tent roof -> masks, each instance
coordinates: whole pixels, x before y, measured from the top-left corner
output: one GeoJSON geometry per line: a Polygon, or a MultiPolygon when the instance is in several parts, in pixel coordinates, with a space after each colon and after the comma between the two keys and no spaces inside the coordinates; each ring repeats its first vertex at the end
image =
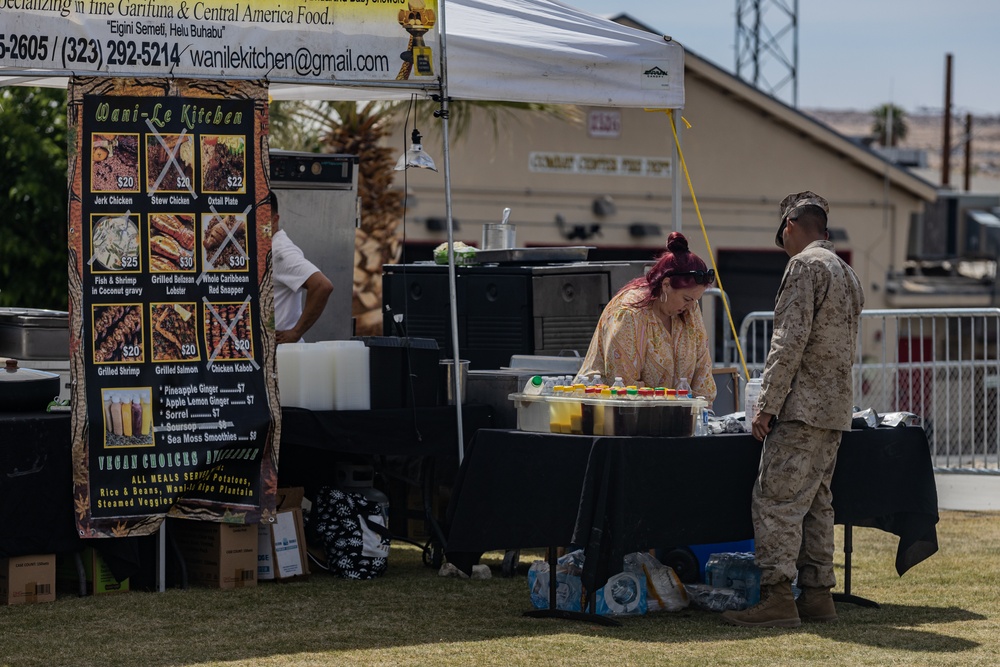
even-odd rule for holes
{"type": "MultiPolygon", "coordinates": [[[[438,0],[445,3],[445,38],[448,95],[455,99],[629,107],[682,108],[684,103],[684,49],[671,39],[618,24],[552,0],[506,0],[501,5],[485,0],[438,0]]],[[[269,88],[274,99],[406,99],[416,90],[393,83],[296,80],[273,79],[269,88]]],[[[66,86],[65,71],[14,70],[0,65],[0,85],[66,86]]],[[[437,81],[429,81],[422,91],[423,95],[437,92],[437,81]]],[[[137,73],[107,72],[112,75],[133,76],[137,73]]]]}

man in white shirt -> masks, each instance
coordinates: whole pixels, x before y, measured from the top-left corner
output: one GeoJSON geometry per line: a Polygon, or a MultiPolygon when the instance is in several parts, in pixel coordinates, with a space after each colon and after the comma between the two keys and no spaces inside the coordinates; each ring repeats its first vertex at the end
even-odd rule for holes
{"type": "Polygon", "coordinates": [[[270,197],[272,216],[272,234],[273,284],[275,317],[274,324],[277,343],[299,342],[321,315],[333,290],[332,282],[313,264],[306,259],[303,253],[279,226],[278,199],[272,190],[270,197]],[[305,294],[304,304],[302,297],[303,290],[305,294]]]}

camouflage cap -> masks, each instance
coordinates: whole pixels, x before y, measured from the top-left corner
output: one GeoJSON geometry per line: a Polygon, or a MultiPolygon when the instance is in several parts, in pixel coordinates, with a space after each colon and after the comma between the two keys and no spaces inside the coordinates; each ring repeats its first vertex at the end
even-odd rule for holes
{"type": "Polygon", "coordinates": [[[829,216],[829,205],[826,199],[811,191],[805,191],[797,193],[789,194],[779,203],[780,225],[776,233],[775,241],[777,246],[783,248],[783,240],[782,236],[788,215],[796,208],[800,206],[811,205],[815,205],[821,207],[829,216]]]}

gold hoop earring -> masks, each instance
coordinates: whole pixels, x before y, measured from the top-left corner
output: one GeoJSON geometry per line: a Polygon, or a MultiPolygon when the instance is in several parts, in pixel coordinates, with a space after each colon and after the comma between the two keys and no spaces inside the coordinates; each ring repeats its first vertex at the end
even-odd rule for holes
{"type": "Polygon", "coordinates": [[[665,289],[661,289],[661,293],[659,297],[659,301],[662,303],[666,303],[667,299],[667,295],[665,289]]]}

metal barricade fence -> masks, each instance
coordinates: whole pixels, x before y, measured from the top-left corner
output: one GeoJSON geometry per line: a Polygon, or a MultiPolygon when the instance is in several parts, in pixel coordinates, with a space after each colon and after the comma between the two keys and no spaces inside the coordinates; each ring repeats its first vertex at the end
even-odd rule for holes
{"type": "MultiPolygon", "coordinates": [[[[906,411],[916,415],[927,432],[935,467],[939,471],[1000,474],[1000,308],[956,308],[952,309],[876,309],[862,311],[857,354],[853,372],[854,404],[861,409],[873,408],[879,415],[906,411]]],[[[762,370],[767,356],[773,323],[773,311],[756,311],[748,314],[741,324],[739,335],[749,373],[762,370]]]]}

